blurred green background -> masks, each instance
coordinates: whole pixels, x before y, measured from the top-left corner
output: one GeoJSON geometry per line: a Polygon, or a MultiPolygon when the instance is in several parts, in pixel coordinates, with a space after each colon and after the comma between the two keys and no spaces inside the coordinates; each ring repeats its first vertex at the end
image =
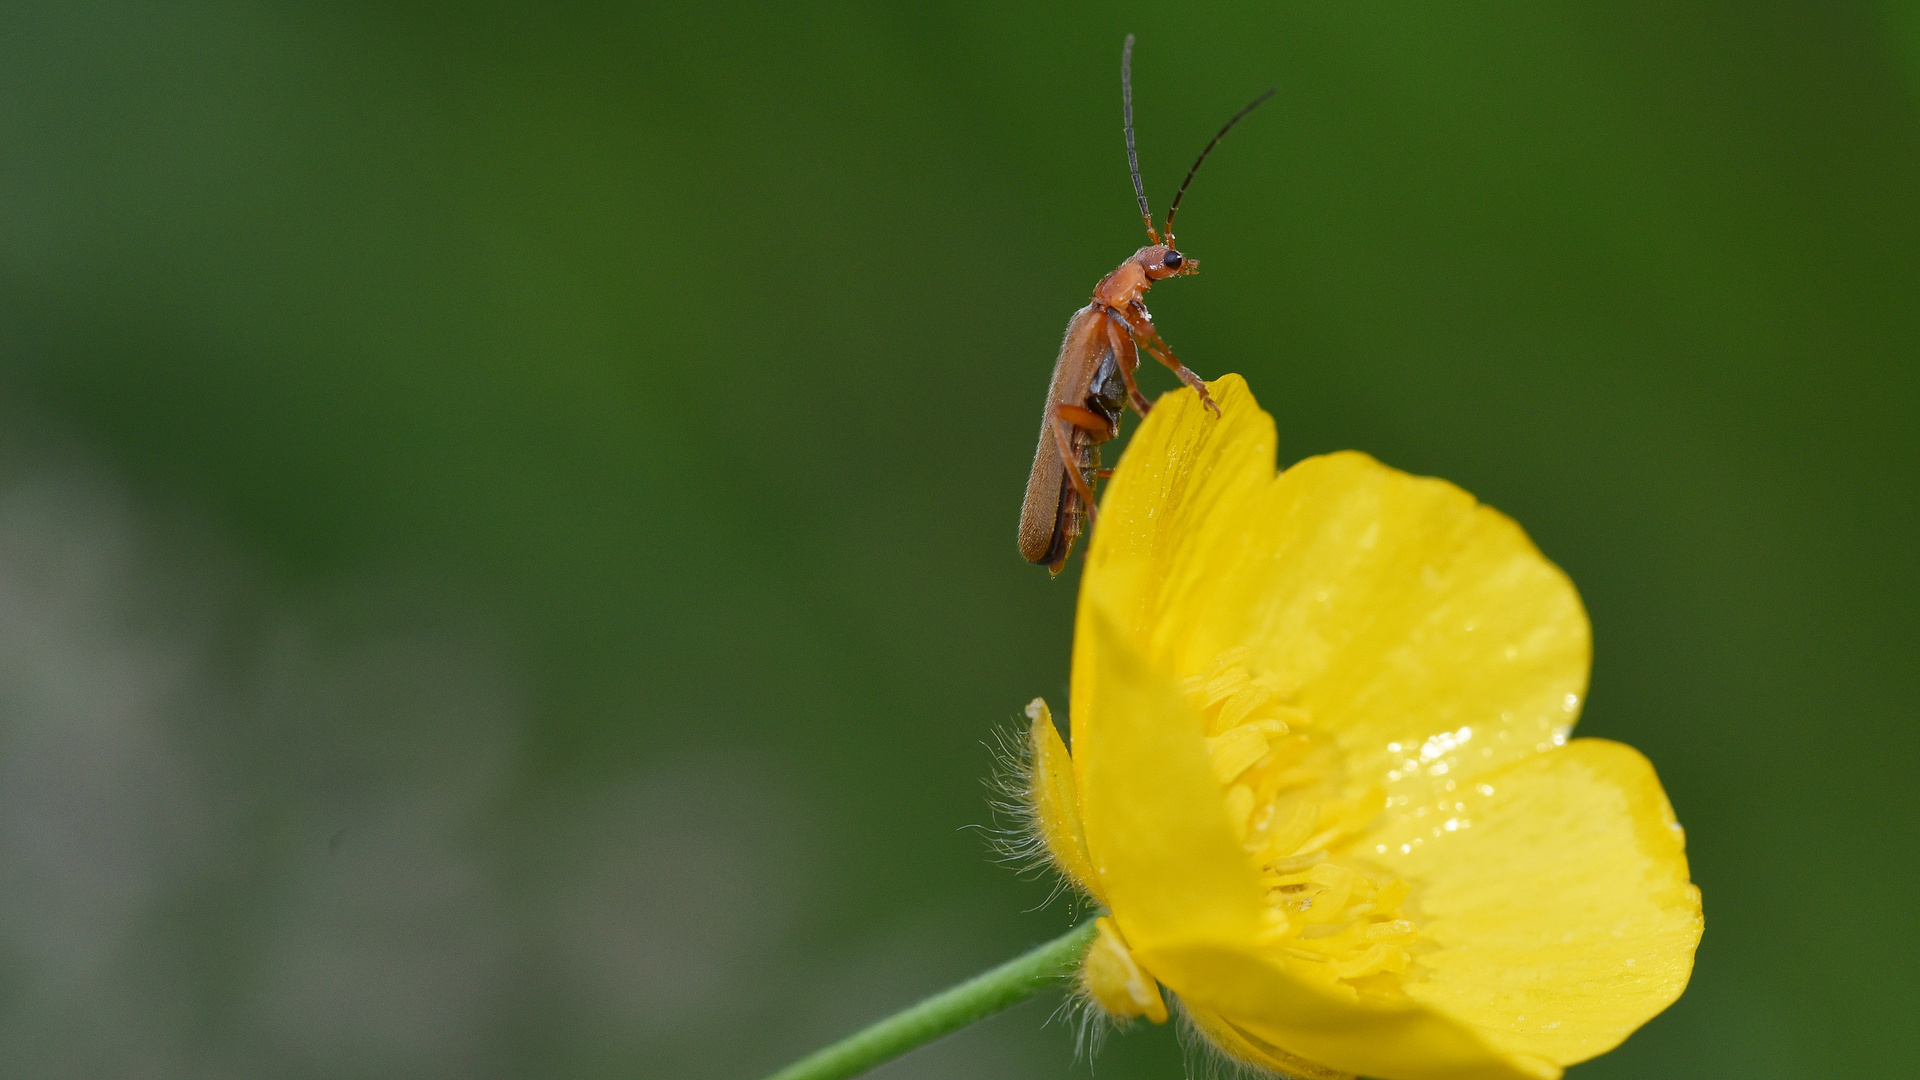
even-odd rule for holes
{"type": "MultiPolygon", "coordinates": [[[[1581,587],[1596,628],[1595,680],[1581,732],[1631,741],[1657,763],[1687,833],[1709,925],[1691,990],[1674,1008],[1574,1078],[1899,1076],[1920,1057],[1914,978],[1920,484],[1920,8],[1866,3],[957,5],[256,4],[10,3],[0,10],[0,1067],[31,1077],[748,1077],[1066,927],[1071,913],[986,856],[988,741],[1036,693],[1063,701],[1077,564],[1057,582],[1016,556],[1016,511],[1058,334],[1095,281],[1140,242],[1119,134],[1118,47],[1134,31],[1142,167],[1157,206],[1224,116],[1268,84],[1281,92],[1226,142],[1188,196],[1180,237],[1207,269],[1152,294],[1162,332],[1202,374],[1244,373],[1279,423],[1283,460],[1347,446],[1456,482],[1516,517],[1581,587]]],[[[885,1077],[1085,1077],[1068,1032],[1035,1003],[888,1067],[885,1077]]],[[[1103,1080],[1181,1075],[1175,1033],[1153,1028],[1114,1038],[1094,1064],[1103,1080]]]]}

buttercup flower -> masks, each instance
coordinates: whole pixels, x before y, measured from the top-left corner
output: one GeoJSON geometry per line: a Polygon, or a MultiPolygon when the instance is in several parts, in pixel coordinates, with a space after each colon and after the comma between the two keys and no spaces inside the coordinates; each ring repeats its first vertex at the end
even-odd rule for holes
{"type": "Polygon", "coordinates": [[[1585,692],[1590,656],[1589,625],[1575,589],[1512,521],[1447,482],[1400,473],[1356,452],[1312,458],[1274,475],[1275,427],[1236,375],[1211,385],[1223,415],[1210,416],[1188,390],[1165,397],[1136,435],[1103,501],[1082,581],[1073,658],[1070,756],[1040,701],[1032,705],[1030,796],[1039,833],[1056,867],[1107,910],[1080,973],[1087,994],[1116,1017],[1166,1017],[1160,986],[1173,991],[1195,1027],[1228,1056],[1291,1076],[1445,1080],[1558,1077],[1563,1067],[1609,1050],[1682,993],[1702,927],[1699,891],[1690,883],[1681,832],[1650,763],[1630,746],[1569,736],[1585,692]]]}

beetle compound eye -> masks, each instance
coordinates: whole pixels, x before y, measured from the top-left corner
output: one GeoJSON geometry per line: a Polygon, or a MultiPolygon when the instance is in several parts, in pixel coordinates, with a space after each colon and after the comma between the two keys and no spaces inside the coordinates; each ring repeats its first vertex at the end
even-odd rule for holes
{"type": "Polygon", "coordinates": [[[1177,251],[1168,251],[1163,260],[1164,265],[1169,268],[1179,268],[1182,264],[1185,258],[1177,251]]]}

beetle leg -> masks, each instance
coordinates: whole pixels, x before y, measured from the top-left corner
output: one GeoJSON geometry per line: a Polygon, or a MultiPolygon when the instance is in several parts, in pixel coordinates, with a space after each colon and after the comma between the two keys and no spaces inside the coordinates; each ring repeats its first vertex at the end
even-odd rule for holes
{"type": "Polygon", "coordinates": [[[1182,382],[1196,392],[1204,405],[1219,415],[1220,410],[1209,394],[1205,381],[1182,363],[1157,333],[1143,304],[1135,300],[1120,314],[1126,321],[1133,337],[1152,355],[1176,374],[1182,382]]]}
{"type": "Polygon", "coordinates": [[[1117,437],[1117,425],[1110,423],[1106,417],[1086,408],[1063,403],[1055,406],[1056,417],[1105,441],[1117,437]]]}
{"type": "Polygon", "coordinates": [[[1109,318],[1106,325],[1109,342],[1114,354],[1131,402],[1137,413],[1144,418],[1151,410],[1151,403],[1138,388],[1134,376],[1139,362],[1137,349],[1129,333],[1129,329],[1123,317],[1108,307],[1109,318]]]}
{"type": "Polygon", "coordinates": [[[1074,452],[1069,432],[1070,427],[1077,426],[1069,411],[1087,414],[1087,410],[1065,405],[1056,406],[1057,414],[1053,427],[1059,452],[1065,467],[1065,471],[1084,506],[1090,523],[1096,520],[1097,512],[1092,493],[1081,473],[1079,462],[1074,452]]]}

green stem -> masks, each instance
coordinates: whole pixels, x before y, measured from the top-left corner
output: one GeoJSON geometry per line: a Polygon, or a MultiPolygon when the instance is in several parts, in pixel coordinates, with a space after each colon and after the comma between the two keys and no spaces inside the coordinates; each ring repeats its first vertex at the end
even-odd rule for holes
{"type": "Polygon", "coordinates": [[[841,1080],[858,1075],[911,1050],[1033,997],[1076,969],[1095,931],[1095,921],[1089,920],[1060,937],[876,1023],[771,1075],[767,1080],[841,1080]]]}

